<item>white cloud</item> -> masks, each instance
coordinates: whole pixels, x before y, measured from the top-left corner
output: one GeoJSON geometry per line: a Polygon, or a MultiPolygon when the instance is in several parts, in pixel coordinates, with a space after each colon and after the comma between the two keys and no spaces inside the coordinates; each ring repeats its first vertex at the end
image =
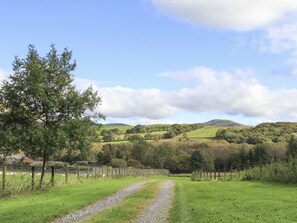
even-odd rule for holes
{"type": "Polygon", "coordinates": [[[102,96],[102,106],[100,107],[100,111],[108,116],[125,118],[126,117],[140,117],[152,119],[159,119],[167,117],[175,113],[178,109],[168,103],[168,94],[157,89],[136,89],[126,88],[119,86],[112,87],[104,88],[100,89],[100,96],[102,96]]]}
{"type": "Polygon", "coordinates": [[[254,117],[275,120],[297,120],[297,116],[296,112],[297,108],[297,89],[282,89],[272,90],[263,85],[254,77],[254,73],[249,69],[243,70],[237,69],[232,72],[222,71],[218,71],[205,67],[197,67],[192,69],[183,71],[162,73],[162,75],[180,80],[185,81],[185,87],[175,92],[166,92],[156,89],[132,89],[119,86],[102,88],[98,92],[102,96],[103,104],[97,109],[108,117],[115,118],[139,118],[145,120],[165,120],[181,112],[196,113],[206,113],[234,115],[238,115],[246,117],[254,117]],[[253,78],[249,79],[251,73],[253,78]]]}
{"type": "Polygon", "coordinates": [[[289,66],[291,70],[291,72],[296,78],[297,76],[297,21],[296,23],[297,16],[293,16],[291,21],[279,24],[269,28],[268,27],[263,38],[259,41],[258,42],[259,45],[261,50],[265,52],[279,53],[288,52],[287,66],[289,66]]]}
{"type": "Polygon", "coordinates": [[[194,24],[211,26],[213,27],[224,28],[243,31],[251,30],[268,26],[284,18],[285,14],[297,10],[297,0],[221,0],[151,0],[152,3],[158,6],[161,10],[174,16],[180,19],[185,20],[194,24]]]}

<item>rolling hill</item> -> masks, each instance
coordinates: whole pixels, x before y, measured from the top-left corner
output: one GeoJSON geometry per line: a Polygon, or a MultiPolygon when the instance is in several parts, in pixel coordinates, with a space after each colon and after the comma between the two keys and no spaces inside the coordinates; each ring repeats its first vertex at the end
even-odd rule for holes
{"type": "Polygon", "coordinates": [[[209,121],[201,124],[204,124],[202,125],[211,126],[221,126],[228,127],[239,126],[243,126],[245,125],[229,120],[218,119],[214,119],[209,121]]]}

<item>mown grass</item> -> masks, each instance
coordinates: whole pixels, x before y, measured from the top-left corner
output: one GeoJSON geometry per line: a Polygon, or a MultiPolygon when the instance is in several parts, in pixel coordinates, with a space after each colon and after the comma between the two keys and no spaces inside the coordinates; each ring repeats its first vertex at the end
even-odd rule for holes
{"type": "Polygon", "coordinates": [[[287,185],[259,182],[237,181],[209,182],[193,182],[189,180],[181,179],[175,179],[176,183],[176,193],[172,210],[170,216],[170,223],[183,222],[229,222],[283,222],[296,222],[297,216],[296,208],[297,202],[297,187],[293,185],[287,185]]]}
{"type": "Polygon", "coordinates": [[[146,180],[142,178],[125,178],[121,179],[106,179],[85,181],[82,183],[78,183],[71,185],[54,188],[48,191],[30,195],[24,195],[0,201],[0,222],[11,223],[19,222],[20,223],[34,223],[49,222],[55,219],[55,218],[63,216],[73,211],[77,210],[106,197],[127,186],[135,182],[146,180]]]}
{"type": "Polygon", "coordinates": [[[154,181],[156,182],[149,183],[141,190],[129,196],[126,200],[122,202],[118,205],[113,208],[107,210],[86,221],[86,223],[111,223],[109,222],[118,223],[124,223],[133,222],[141,213],[151,202],[156,195],[160,187],[160,181],[154,181]]]}

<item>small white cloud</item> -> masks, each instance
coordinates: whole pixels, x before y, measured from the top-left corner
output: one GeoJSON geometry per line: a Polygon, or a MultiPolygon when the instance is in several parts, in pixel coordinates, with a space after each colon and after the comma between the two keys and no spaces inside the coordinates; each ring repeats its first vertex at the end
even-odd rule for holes
{"type": "Polygon", "coordinates": [[[163,11],[183,20],[193,23],[193,24],[204,25],[221,28],[228,28],[226,29],[245,31],[265,27],[274,23],[284,18],[285,14],[288,12],[296,11],[297,7],[297,1],[293,0],[234,0],[162,0],[151,0],[151,2],[159,7],[163,11]]]}

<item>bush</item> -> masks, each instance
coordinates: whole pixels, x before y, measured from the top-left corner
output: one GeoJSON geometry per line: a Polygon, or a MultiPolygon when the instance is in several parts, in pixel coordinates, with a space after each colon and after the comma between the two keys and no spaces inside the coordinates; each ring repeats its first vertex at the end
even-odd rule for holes
{"type": "Polygon", "coordinates": [[[124,159],[112,158],[110,164],[113,168],[120,168],[127,167],[127,163],[124,159]]]}

